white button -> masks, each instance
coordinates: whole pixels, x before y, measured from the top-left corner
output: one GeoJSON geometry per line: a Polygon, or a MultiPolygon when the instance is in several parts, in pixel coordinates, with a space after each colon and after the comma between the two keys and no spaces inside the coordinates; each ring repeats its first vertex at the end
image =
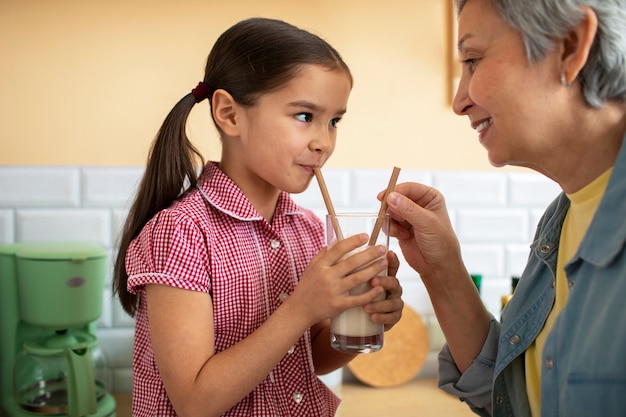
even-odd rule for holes
{"type": "Polygon", "coordinates": [[[283,292],[279,296],[279,298],[281,302],[285,302],[289,297],[289,295],[288,294],[283,292]]]}
{"type": "Polygon", "coordinates": [[[288,354],[290,354],[290,355],[294,353],[295,349],[295,345],[294,345],[288,350],[288,354]]]}
{"type": "Polygon", "coordinates": [[[548,369],[552,369],[553,367],[553,361],[551,357],[547,357],[545,361],[545,367],[548,369]]]}
{"type": "Polygon", "coordinates": [[[275,239],[274,238],[271,242],[271,245],[272,249],[276,249],[280,247],[280,241],[275,239]]]}
{"type": "Polygon", "coordinates": [[[296,393],[293,395],[293,399],[296,404],[298,404],[302,401],[303,397],[304,396],[300,393],[296,393]]]}

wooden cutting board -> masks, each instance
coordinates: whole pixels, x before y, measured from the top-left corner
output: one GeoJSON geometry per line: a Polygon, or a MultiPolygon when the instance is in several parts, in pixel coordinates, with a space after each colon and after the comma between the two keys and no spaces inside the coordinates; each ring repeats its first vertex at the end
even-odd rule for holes
{"type": "Polygon", "coordinates": [[[359,355],[348,363],[347,367],[360,382],[375,387],[387,387],[400,385],[413,379],[421,369],[426,359],[429,349],[429,340],[427,328],[418,313],[405,304],[401,320],[390,330],[385,333],[383,347],[379,352],[359,355]]]}

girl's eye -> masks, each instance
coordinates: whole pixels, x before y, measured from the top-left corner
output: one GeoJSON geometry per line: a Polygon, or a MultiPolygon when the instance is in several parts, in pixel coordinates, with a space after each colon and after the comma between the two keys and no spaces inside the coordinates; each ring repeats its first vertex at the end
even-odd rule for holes
{"type": "Polygon", "coordinates": [[[307,123],[311,122],[313,117],[312,114],[313,113],[300,113],[295,115],[296,118],[301,121],[307,123]]]}
{"type": "Polygon", "coordinates": [[[329,126],[336,128],[338,123],[342,120],[341,119],[340,117],[332,119],[329,123],[329,126]]]}

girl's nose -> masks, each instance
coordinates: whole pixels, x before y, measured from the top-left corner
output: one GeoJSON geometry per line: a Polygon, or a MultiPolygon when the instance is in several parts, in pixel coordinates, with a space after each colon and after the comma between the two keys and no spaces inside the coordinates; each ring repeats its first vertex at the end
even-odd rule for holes
{"type": "Polygon", "coordinates": [[[315,138],[310,141],[309,147],[311,151],[317,152],[321,152],[326,153],[333,149],[334,143],[334,133],[330,132],[328,127],[324,129],[320,129],[320,132],[315,135],[315,138]]]}

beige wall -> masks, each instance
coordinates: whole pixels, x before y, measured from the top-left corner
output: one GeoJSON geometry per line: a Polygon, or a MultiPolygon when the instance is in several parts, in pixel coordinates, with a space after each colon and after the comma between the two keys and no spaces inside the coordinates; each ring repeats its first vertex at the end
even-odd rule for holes
{"type": "MultiPolygon", "coordinates": [[[[408,169],[491,169],[485,153],[466,119],[453,115],[448,101],[446,51],[446,0],[314,0],[310,2],[239,0],[220,2],[212,0],[2,0],[0,7],[0,165],[89,165],[104,166],[143,165],[152,138],[168,110],[202,78],[205,60],[215,38],[234,22],[254,15],[280,18],[320,34],[341,52],[353,71],[356,83],[349,103],[349,111],[341,125],[336,152],[327,166],[389,168],[395,165],[408,169]]],[[[189,130],[192,138],[208,159],[219,158],[219,147],[206,102],[192,113],[189,130]]]]}

